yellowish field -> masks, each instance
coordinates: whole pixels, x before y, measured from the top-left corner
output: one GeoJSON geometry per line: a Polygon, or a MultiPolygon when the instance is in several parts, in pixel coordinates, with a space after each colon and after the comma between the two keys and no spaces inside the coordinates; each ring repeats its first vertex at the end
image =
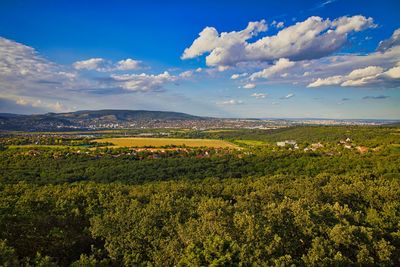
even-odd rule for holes
{"type": "Polygon", "coordinates": [[[149,146],[158,147],[170,145],[182,146],[183,145],[190,147],[199,147],[206,146],[204,147],[223,148],[238,148],[233,144],[223,140],[203,139],[184,139],[162,138],[140,138],[133,137],[129,138],[111,138],[97,139],[93,141],[100,142],[108,142],[113,144],[118,147],[144,147],[149,146]]]}

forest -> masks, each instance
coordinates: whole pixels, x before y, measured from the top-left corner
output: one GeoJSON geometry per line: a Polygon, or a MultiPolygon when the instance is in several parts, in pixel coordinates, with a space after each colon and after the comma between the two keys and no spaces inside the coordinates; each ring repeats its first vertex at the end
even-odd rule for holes
{"type": "Polygon", "coordinates": [[[169,147],[148,149],[135,147],[113,148],[84,137],[3,133],[0,142],[0,266],[400,266],[400,126],[298,126],[273,130],[253,130],[183,131],[171,132],[170,137],[189,138],[207,138],[225,140],[238,145],[240,149],[169,147]],[[296,145],[277,146],[277,142],[295,139],[296,145]]]}

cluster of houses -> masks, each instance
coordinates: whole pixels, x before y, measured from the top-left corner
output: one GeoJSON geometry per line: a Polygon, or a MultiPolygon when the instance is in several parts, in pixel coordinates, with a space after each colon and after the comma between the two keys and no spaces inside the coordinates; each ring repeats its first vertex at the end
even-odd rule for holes
{"type": "Polygon", "coordinates": [[[318,143],[314,143],[310,145],[312,146],[304,148],[304,151],[310,151],[308,150],[315,151],[319,149],[324,147],[324,145],[319,142],[318,143]]]}
{"type": "Polygon", "coordinates": [[[280,147],[284,147],[289,146],[295,148],[293,149],[297,149],[299,148],[297,142],[293,140],[287,140],[283,141],[277,142],[277,146],[280,147]]]}
{"type": "MultiPolygon", "coordinates": [[[[283,141],[277,142],[277,146],[280,147],[289,147],[289,150],[294,149],[299,149],[299,147],[296,141],[292,140],[287,140],[283,141]]],[[[320,148],[322,148],[325,146],[319,142],[318,143],[314,143],[309,146],[311,147],[308,147],[304,148],[304,151],[310,151],[308,150],[314,151],[320,148]]]]}
{"type": "MultiPolygon", "coordinates": [[[[344,140],[340,140],[337,144],[342,146],[347,149],[351,149],[355,148],[356,149],[361,153],[365,153],[369,151],[368,147],[363,146],[359,146],[355,147],[351,142],[352,141],[349,137],[344,140]]],[[[295,149],[299,149],[299,147],[296,141],[292,140],[286,140],[284,141],[280,141],[275,144],[279,147],[289,147],[289,150],[295,149]]],[[[319,143],[314,143],[304,149],[304,151],[315,151],[324,147],[323,143],[317,142],[319,143]]]]}
{"type": "Polygon", "coordinates": [[[340,144],[344,146],[344,148],[348,149],[352,149],[351,139],[349,138],[348,138],[344,140],[340,140],[339,143],[340,144]]]}

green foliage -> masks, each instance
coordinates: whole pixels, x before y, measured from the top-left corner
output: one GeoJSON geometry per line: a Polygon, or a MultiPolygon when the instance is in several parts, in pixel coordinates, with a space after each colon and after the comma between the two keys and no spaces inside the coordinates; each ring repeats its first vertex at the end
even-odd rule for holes
{"type": "MultiPolygon", "coordinates": [[[[392,149],[391,137],[381,142],[379,151],[363,154],[350,150],[339,150],[332,154],[322,151],[311,152],[282,150],[273,151],[267,147],[227,153],[213,153],[208,157],[197,157],[205,151],[166,154],[155,158],[146,152],[131,155],[129,150],[95,150],[90,154],[50,149],[8,149],[0,153],[0,266],[7,266],[400,266],[400,158],[398,152],[392,149]]],[[[357,142],[367,143],[371,141],[361,139],[357,142]]],[[[376,140],[382,138],[374,134],[376,140]]]]}
{"type": "Polygon", "coordinates": [[[17,266],[19,263],[18,258],[13,247],[8,246],[6,240],[0,240],[0,260],[1,266],[8,267],[17,266]]]}
{"type": "Polygon", "coordinates": [[[266,177],[237,179],[157,182],[140,185],[106,184],[87,183],[40,186],[25,184],[3,185],[1,196],[1,239],[8,239],[6,251],[11,251],[11,255],[17,255],[20,261],[26,258],[35,258],[37,253],[51,257],[64,265],[68,262],[77,265],[100,266],[102,262],[107,265],[138,265],[172,266],[211,265],[215,266],[265,264],[274,266],[303,265],[329,266],[336,265],[380,265],[391,266],[399,264],[400,180],[387,180],[383,178],[365,178],[354,176],[322,174],[315,178],[299,177],[294,179],[284,175],[266,177]]]}

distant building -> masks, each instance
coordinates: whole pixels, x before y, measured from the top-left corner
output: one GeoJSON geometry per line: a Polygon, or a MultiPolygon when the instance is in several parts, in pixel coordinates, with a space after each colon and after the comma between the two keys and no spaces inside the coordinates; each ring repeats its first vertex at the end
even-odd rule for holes
{"type": "Polygon", "coordinates": [[[277,146],[281,147],[285,147],[286,145],[290,145],[296,147],[294,148],[298,148],[297,143],[296,141],[292,140],[287,140],[283,141],[277,142],[277,146]]]}
{"type": "Polygon", "coordinates": [[[286,142],[284,141],[282,142],[277,142],[277,146],[281,147],[285,147],[286,146],[286,142]]]}
{"type": "Polygon", "coordinates": [[[296,144],[297,146],[297,142],[293,140],[286,140],[286,142],[285,140],[286,144],[295,146],[296,144]]]}
{"type": "Polygon", "coordinates": [[[320,143],[315,143],[311,144],[311,149],[314,151],[320,148],[322,148],[325,146],[323,145],[319,142],[320,143]]]}
{"type": "Polygon", "coordinates": [[[362,154],[367,153],[369,149],[368,148],[368,147],[363,146],[359,146],[357,147],[356,147],[358,151],[362,154]]]}

